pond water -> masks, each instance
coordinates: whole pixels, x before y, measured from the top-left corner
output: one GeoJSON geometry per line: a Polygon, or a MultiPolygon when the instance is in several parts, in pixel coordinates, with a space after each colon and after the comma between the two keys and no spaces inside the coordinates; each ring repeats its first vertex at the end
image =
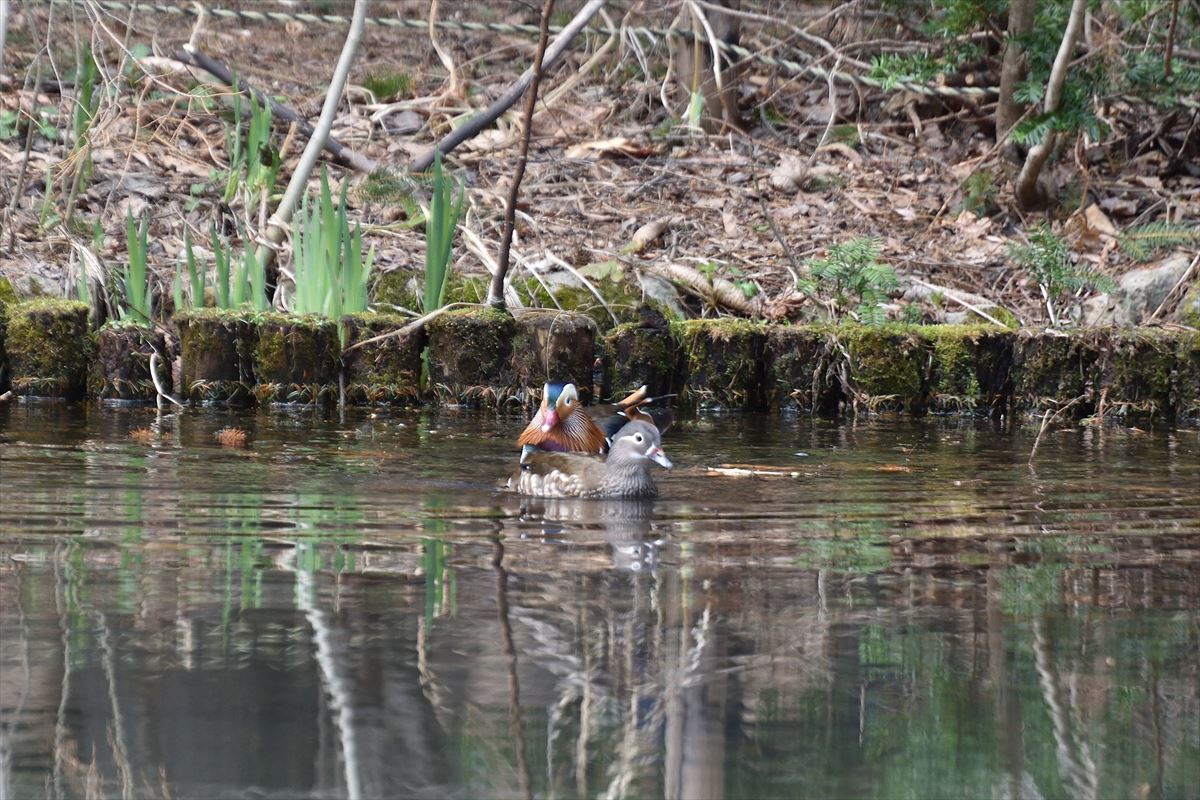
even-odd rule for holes
{"type": "Polygon", "coordinates": [[[247,413],[11,404],[0,408],[0,797],[537,797],[1200,798],[1200,444],[1196,431],[1076,429],[1046,434],[1029,466],[1035,430],[962,419],[836,423],[795,417],[711,416],[679,423],[664,439],[676,470],[659,474],[662,497],[653,503],[524,501],[495,488],[514,460],[518,415],[357,410],[340,419],[308,411],[247,413]],[[213,433],[230,424],[248,431],[248,448],[222,448],[213,433]],[[749,464],[783,474],[747,477],[706,471],[719,464],[749,464]]]}

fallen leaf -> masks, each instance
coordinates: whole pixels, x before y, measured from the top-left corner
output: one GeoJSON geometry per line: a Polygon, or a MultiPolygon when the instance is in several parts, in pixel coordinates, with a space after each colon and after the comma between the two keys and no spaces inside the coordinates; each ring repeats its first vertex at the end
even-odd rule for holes
{"type": "Polygon", "coordinates": [[[579,143],[567,149],[565,156],[569,159],[582,159],[608,157],[619,157],[644,158],[653,155],[656,151],[654,147],[636,144],[627,137],[619,136],[606,139],[579,143]]]}
{"type": "Polygon", "coordinates": [[[1108,217],[1098,205],[1092,204],[1085,209],[1084,218],[1089,228],[1097,233],[1108,236],[1114,237],[1118,235],[1118,231],[1108,217]]]}
{"type": "Polygon", "coordinates": [[[626,255],[641,252],[660,237],[668,228],[669,223],[667,219],[658,219],[642,225],[633,235],[629,243],[622,248],[621,252],[626,255]]]}

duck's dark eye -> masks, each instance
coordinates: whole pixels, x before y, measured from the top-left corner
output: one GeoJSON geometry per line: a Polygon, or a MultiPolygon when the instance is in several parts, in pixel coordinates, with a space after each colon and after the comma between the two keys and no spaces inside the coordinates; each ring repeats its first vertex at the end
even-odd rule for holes
{"type": "Polygon", "coordinates": [[[572,404],[573,400],[569,397],[564,399],[564,404],[568,406],[572,404]]]}
{"type": "Polygon", "coordinates": [[[642,434],[634,434],[634,441],[639,444],[644,442],[644,438],[642,434]]]}

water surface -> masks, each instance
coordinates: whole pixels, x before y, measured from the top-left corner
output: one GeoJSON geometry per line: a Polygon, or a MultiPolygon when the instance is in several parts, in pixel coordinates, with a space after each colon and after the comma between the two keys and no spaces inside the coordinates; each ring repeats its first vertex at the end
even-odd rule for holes
{"type": "Polygon", "coordinates": [[[1049,433],[1028,465],[1034,432],[970,420],[823,422],[801,417],[715,416],[678,424],[664,440],[677,470],[660,474],[661,499],[651,502],[526,501],[495,488],[513,461],[518,415],[357,411],[342,419],[308,411],[247,414],[19,404],[0,407],[0,797],[731,797],[1199,797],[1200,787],[1200,445],[1196,432],[1078,429],[1049,433]],[[248,431],[249,448],[222,448],[213,433],[231,424],[248,431]],[[716,465],[746,465],[778,474],[747,477],[707,473],[716,465]]]}

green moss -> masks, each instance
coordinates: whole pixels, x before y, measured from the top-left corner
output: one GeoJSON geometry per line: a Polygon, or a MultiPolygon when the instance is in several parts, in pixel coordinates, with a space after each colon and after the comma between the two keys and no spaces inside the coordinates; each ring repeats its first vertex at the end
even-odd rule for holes
{"type": "Polygon", "coordinates": [[[7,278],[0,277],[0,394],[9,389],[11,375],[5,342],[9,306],[17,301],[16,292],[7,278]]]}
{"type": "Polygon", "coordinates": [[[444,399],[488,405],[497,405],[516,395],[520,388],[513,370],[513,342],[518,330],[516,320],[508,313],[490,308],[452,310],[431,321],[428,326],[429,369],[430,387],[435,394],[444,399]]]}
{"type": "Polygon", "coordinates": [[[242,404],[252,401],[254,381],[253,353],[257,338],[254,323],[259,315],[243,309],[199,308],[178,312],[173,318],[180,332],[182,386],[179,392],[196,401],[242,404]]]}
{"type": "Polygon", "coordinates": [[[420,288],[414,272],[404,269],[396,269],[381,274],[376,281],[372,293],[373,303],[387,307],[394,307],[415,312],[420,311],[422,300],[418,293],[420,288]]]}
{"type": "Polygon", "coordinates": [[[664,327],[652,327],[634,323],[623,323],[608,333],[604,339],[607,356],[605,362],[607,394],[614,397],[622,397],[645,383],[651,395],[661,395],[673,392],[677,361],[677,350],[669,329],[664,327]]]}
{"type": "Polygon", "coordinates": [[[1193,331],[1179,333],[1176,343],[1176,368],[1174,378],[1174,400],[1176,416],[1180,420],[1193,421],[1200,420],[1200,333],[1193,331]]]}
{"type": "Polygon", "coordinates": [[[1200,278],[1196,278],[1180,303],[1178,314],[1180,322],[1192,328],[1200,328],[1200,278]]]}
{"type": "Polygon", "coordinates": [[[810,325],[775,325],[768,327],[765,360],[765,376],[769,406],[777,408],[792,406],[808,411],[828,415],[835,413],[841,397],[841,390],[834,367],[844,359],[834,334],[836,329],[831,325],[814,324],[810,325]]]}
{"type": "Polygon", "coordinates": [[[312,403],[336,397],[339,351],[337,325],[334,321],[320,315],[297,315],[268,313],[255,319],[257,337],[253,352],[254,373],[256,380],[255,393],[261,401],[312,403]]]}
{"type": "Polygon", "coordinates": [[[82,303],[59,299],[40,298],[7,306],[8,317],[5,327],[5,347],[9,359],[14,389],[18,394],[78,398],[85,394],[88,369],[95,353],[95,342],[88,330],[88,307],[82,303]]]}
{"type": "Polygon", "coordinates": [[[1176,373],[1181,364],[1178,357],[1178,339],[1176,333],[1159,329],[1139,328],[1127,330],[1103,332],[1102,346],[1097,348],[1100,358],[1099,368],[1102,394],[1106,414],[1112,412],[1122,416],[1168,417],[1174,415],[1177,402],[1176,373]]]}
{"type": "Polygon", "coordinates": [[[421,330],[402,336],[395,336],[359,347],[354,345],[381,335],[399,330],[412,320],[401,316],[384,314],[356,314],[342,318],[349,331],[347,346],[342,355],[346,378],[346,392],[348,402],[415,402],[420,396],[421,353],[425,343],[425,332],[421,330]]]}
{"type": "Polygon", "coordinates": [[[597,327],[590,317],[582,313],[552,310],[532,309],[521,312],[516,318],[517,332],[514,338],[512,359],[515,383],[527,391],[539,388],[548,380],[569,381],[575,384],[584,402],[591,401],[597,327]]]}
{"type": "Polygon", "coordinates": [[[17,294],[9,279],[0,276],[0,314],[2,311],[3,307],[17,302],[18,298],[17,294]]]}
{"type": "Polygon", "coordinates": [[[756,408],[765,406],[766,400],[763,354],[767,329],[765,325],[737,318],[723,318],[710,320],[691,320],[670,323],[671,333],[680,352],[686,377],[679,393],[681,402],[698,405],[713,405],[738,408],[756,408]]]}
{"type": "Polygon", "coordinates": [[[447,276],[444,297],[445,305],[458,302],[483,304],[486,300],[489,287],[490,279],[482,276],[463,276],[451,270],[447,276]]]}
{"type": "Polygon", "coordinates": [[[1017,408],[1038,411],[1057,407],[1066,402],[1080,398],[1072,408],[1072,415],[1085,416],[1094,409],[1100,377],[1099,362],[1102,348],[1107,347],[1106,333],[1093,332],[1062,335],[1023,330],[1015,333],[1014,354],[1014,402],[1017,408]]]}
{"type": "Polygon", "coordinates": [[[1012,354],[1011,335],[1002,328],[989,324],[928,326],[919,328],[921,335],[929,339],[932,347],[926,378],[926,390],[928,406],[936,411],[962,411],[990,407],[997,411],[1005,409],[1011,392],[1010,381],[1012,354]]]}
{"type": "Polygon", "coordinates": [[[919,412],[925,409],[925,400],[923,375],[929,344],[916,327],[895,325],[875,326],[843,325],[835,334],[849,354],[849,380],[859,396],[854,399],[864,404],[868,410],[905,410],[919,412]]]}
{"type": "Polygon", "coordinates": [[[592,289],[582,285],[560,283],[551,291],[544,282],[536,278],[514,281],[513,285],[522,301],[530,306],[581,312],[591,317],[601,331],[605,332],[620,324],[638,321],[644,309],[648,307],[669,320],[678,317],[673,310],[647,295],[637,281],[619,261],[611,260],[588,265],[577,270],[591,285],[592,289]]]}
{"type": "MultiPolygon", "coordinates": [[[[97,357],[91,374],[89,387],[92,394],[104,398],[117,398],[125,400],[154,400],[158,394],[149,368],[153,352],[165,354],[166,348],[163,335],[154,329],[138,324],[105,324],[98,333],[97,357]]],[[[160,362],[159,377],[167,394],[172,391],[171,371],[168,364],[160,362]]]]}

